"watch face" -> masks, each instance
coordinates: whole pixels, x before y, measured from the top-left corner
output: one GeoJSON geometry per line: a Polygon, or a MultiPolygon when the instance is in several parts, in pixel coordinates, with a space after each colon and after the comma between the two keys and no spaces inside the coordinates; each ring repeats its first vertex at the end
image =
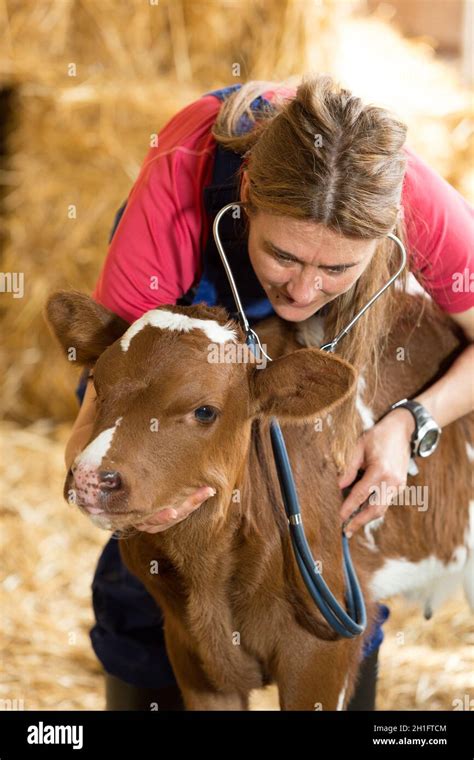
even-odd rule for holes
{"type": "Polygon", "coordinates": [[[439,432],[436,428],[427,432],[424,436],[419,445],[419,454],[421,457],[430,455],[436,447],[440,436],[439,432]]]}

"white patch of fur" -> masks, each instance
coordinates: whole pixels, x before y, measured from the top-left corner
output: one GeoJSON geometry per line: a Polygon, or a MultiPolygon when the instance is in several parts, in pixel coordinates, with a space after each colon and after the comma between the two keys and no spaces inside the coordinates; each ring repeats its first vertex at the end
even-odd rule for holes
{"type": "Polygon", "coordinates": [[[469,553],[466,546],[459,546],[454,552],[450,562],[445,563],[435,556],[431,556],[417,562],[409,561],[403,558],[386,560],[383,566],[374,575],[371,581],[371,588],[376,600],[385,599],[393,595],[402,594],[408,599],[420,603],[424,609],[435,610],[463,583],[464,576],[468,562],[469,553]]]}
{"type": "Polygon", "coordinates": [[[348,677],[346,676],[345,682],[343,687],[339,695],[336,709],[337,711],[341,711],[344,709],[345,699],[346,692],[347,688],[348,677]]]}
{"type": "Polygon", "coordinates": [[[468,458],[470,462],[474,462],[474,447],[471,443],[467,442],[466,443],[466,451],[468,458]]]}
{"type": "Polygon", "coordinates": [[[220,325],[216,320],[193,318],[182,314],[176,313],[163,309],[155,309],[147,312],[130,326],[121,338],[121,347],[124,352],[128,350],[131,341],[141,330],[147,326],[158,327],[156,328],[188,332],[194,329],[201,329],[212,343],[224,343],[228,341],[237,342],[237,334],[235,330],[227,326],[220,325]]]}
{"type": "Polygon", "coordinates": [[[371,551],[375,552],[379,550],[375,543],[375,539],[372,532],[376,531],[383,523],[384,521],[384,515],[375,519],[368,523],[364,527],[364,532],[366,539],[365,546],[371,551]]]}
{"type": "Polygon", "coordinates": [[[90,514],[89,518],[94,525],[99,528],[108,531],[113,530],[113,527],[110,518],[107,514],[100,514],[94,515],[90,514]]]}
{"type": "Polygon", "coordinates": [[[365,379],[361,373],[358,379],[356,401],[355,405],[357,410],[358,411],[362,421],[363,429],[366,430],[374,426],[375,422],[373,411],[364,403],[363,398],[366,387],[365,379]]]}
{"type": "Polygon", "coordinates": [[[116,430],[123,418],[119,417],[116,421],[114,426],[103,431],[92,441],[88,445],[74,460],[73,467],[86,466],[93,468],[99,468],[102,460],[106,455],[112,442],[116,430]]]}

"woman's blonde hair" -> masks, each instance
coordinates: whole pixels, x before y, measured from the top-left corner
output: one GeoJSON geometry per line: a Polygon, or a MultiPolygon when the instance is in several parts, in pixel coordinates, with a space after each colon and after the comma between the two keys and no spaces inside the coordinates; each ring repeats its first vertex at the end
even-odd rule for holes
{"type": "MultiPolygon", "coordinates": [[[[304,76],[297,87],[295,96],[283,94],[254,115],[250,107],[251,102],[266,91],[289,84],[285,82],[252,81],[245,84],[223,103],[213,129],[214,139],[224,147],[245,156],[240,172],[246,170],[249,182],[246,209],[250,218],[259,211],[313,221],[349,238],[380,240],[368,267],[349,291],[329,303],[325,325],[325,340],[334,337],[375,292],[400,266],[400,252],[395,243],[385,236],[392,231],[406,244],[406,235],[402,217],[401,197],[407,157],[402,150],[408,127],[386,109],[365,103],[326,74],[304,76]],[[239,135],[238,124],[241,117],[248,118],[251,128],[239,135]]],[[[336,352],[360,370],[370,366],[374,393],[376,389],[379,360],[392,325],[397,316],[397,288],[391,286],[356,324],[350,334],[341,341],[336,352]]],[[[406,288],[407,270],[399,278],[398,287],[406,288]]],[[[305,323],[300,325],[304,339],[305,323]]]]}

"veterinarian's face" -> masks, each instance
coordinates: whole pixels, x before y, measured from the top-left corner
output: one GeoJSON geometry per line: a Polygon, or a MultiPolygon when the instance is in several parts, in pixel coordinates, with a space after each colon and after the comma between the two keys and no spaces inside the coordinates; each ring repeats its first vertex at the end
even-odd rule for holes
{"type": "MultiPolygon", "coordinates": [[[[330,230],[322,224],[259,212],[249,218],[248,252],[250,260],[258,279],[277,314],[285,320],[298,322],[308,318],[326,304],[350,289],[367,267],[376,249],[377,240],[361,240],[349,239],[330,230]]],[[[245,200],[246,181],[244,174],[241,199],[245,200]]]]}

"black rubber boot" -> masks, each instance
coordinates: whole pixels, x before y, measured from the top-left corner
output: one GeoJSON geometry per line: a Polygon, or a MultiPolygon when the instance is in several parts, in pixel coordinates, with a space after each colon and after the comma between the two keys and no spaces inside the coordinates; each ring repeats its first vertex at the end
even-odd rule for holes
{"type": "Polygon", "coordinates": [[[356,688],[347,708],[348,711],[375,711],[377,681],[378,671],[378,661],[379,647],[367,657],[363,658],[360,668],[356,688]]]}
{"type": "Polygon", "coordinates": [[[172,685],[158,689],[138,687],[105,672],[106,711],[152,711],[157,709],[161,711],[181,711],[185,709],[179,689],[177,685],[172,685]]]}

